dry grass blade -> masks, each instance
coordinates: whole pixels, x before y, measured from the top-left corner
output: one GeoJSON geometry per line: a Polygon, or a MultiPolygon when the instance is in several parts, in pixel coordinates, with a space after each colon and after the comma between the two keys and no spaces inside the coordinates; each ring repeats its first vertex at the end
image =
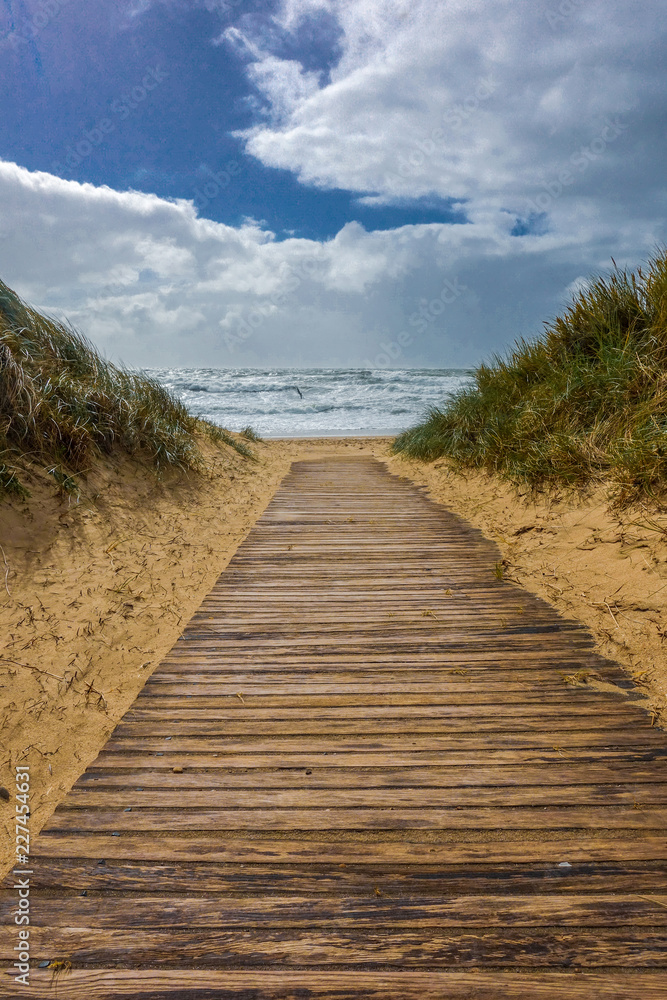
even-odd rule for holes
{"type": "Polygon", "coordinates": [[[7,593],[11,598],[11,593],[8,586],[9,566],[4,549],[0,544],[0,552],[2,552],[5,570],[4,577],[4,585],[7,593]]]}
{"type": "MultiPolygon", "coordinates": [[[[68,679],[65,677],[31,664],[18,661],[4,657],[0,657],[0,663],[8,663],[31,670],[42,675],[48,676],[66,685],[66,688],[73,687],[73,678],[68,679]]],[[[105,711],[108,710],[108,704],[103,693],[91,683],[87,683],[86,688],[87,692],[95,694],[104,706],[105,711]]]]}
{"type": "MultiPolygon", "coordinates": [[[[8,287],[0,281],[0,453],[17,459],[18,466],[28,456],[42,463],[64,493],[79,495],[76,475],[84,472],[98,454],[120,450],[160,469],[171,465],[185,470],[201,470],[203,462],[197,442],[197,434],[231,448],[246,458],[255,458],[245,440],[194,416],[151,375],[119,366],[102,358],[90,341],[63,322],[44,316],[29,307],[8,287]]],[[[0,491],[26,494],[10,461],[0,464],[0,491]]]]}

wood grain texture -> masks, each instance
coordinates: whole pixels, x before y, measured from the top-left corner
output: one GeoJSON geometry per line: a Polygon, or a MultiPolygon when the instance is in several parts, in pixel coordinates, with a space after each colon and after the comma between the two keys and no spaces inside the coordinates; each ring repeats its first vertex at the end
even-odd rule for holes
{"type": "Polygon", "coordinates": [[[111,787],[130,791],[133,787],[173,789],[181,788],[235,789],[284,788],[305,789],[344,788],[385,789],[445,788],[463,793],[465,789],[503,788],[507,789],[540,788],[545,794],[563,784],[573,788],[579,785],[604,786],[627,783],[638,789],[645,783],[667,785],[667,769],[664,762],[643,763],[636,761],[595,762],[579,760],[552,762],[548,765],[549,783],[544,786],[545,766],[525,763],[490,766],[477,765],[423,766],[321,766],[310,768],[305,766],[269,767],[198,767],[196,759],[189,758],[182,773],[150,766],[130,768],[88,768],[70,796],[71,803],[96,789],[111,787]]]}
{"type": "MultiPolygon", "coordinates": [[[[63,925],[59,920],[56,926],[32,928],[31,943],[34,958],[38,962],[65,955],[77,966],[128,966],[157,965],[163,968],[223,968],[284,966],[319,967],[326,966],[410,968],[437,966],[454,968],[513,967],[520,969],[577,967],[590,969],[618,966],[647,970],[667,967],[667,928],[624,927],[515,927],[466,929],[406,927],[377,924],[371,929],[361,926],[354,929],[333,926],[302,929],[272,925],[271,929],[199,927],[161,929],[127,926],[123,929],[63,925]]],[[[11,929],[0,928],[0,958],[6,962],[12,959],[16,936],[11,929]]]]}
{"type": "MultiPolygon", "coordinates": [[[[237,898],[220,894],[196,897],[151,896],[138,894],[133,900],[136,911],[132,922],[134,928],[199,929],[243,927],[248,928],[324,928],[334,922],[336,927],[373,930],[382,927],[423,931],[428,928],[456,928],[551,927],[580,927],[588,923],[597,927],[640,926],[667,926],[667,895],[656,894],[574,895],[561,896],[557,894],[522,896],[483,895],[441,898],[412,896],[398,901],[391,897],[384,886],[378,893],[362,896],[279,896],[254,898],[237,898]]],[[[40,898],[33,903],[32,914],[37,925],[97,928],[125,928],[127,924],[127,900],[123,897],[99,899],[60,895],[40,898]]],[[[8,889],[0,892],[0,914],[5,920],[15,907],[14,897],[8,889]]]]}
{"type": "MultiPolygon", "coordinates": [[[[136,810],[138,801],[141,809],[154,808],[206,809],[213,805],[227,809],[332,808],[366,807],[371,795],[375,805],[395,809],[402,806],[429,809],[436,807],[460,809],[464,807],[493,807],[505,810],[508,806],[526,806],[527,800],[531,808],[558,805],[565,806],[598,804],[606,807],[622,803],[634,807],[667,803],[667,784],[542,785],[518,784],[508,787],[452,786],[441,788],[429,786],[382,787],[377,775],[374,782],[360,782],[361,787],[344,787],[344,779],[334,786],[335,773],[324,786],[308,784],[308,788],[272,789],[258,790],[252,778],[245,777],[246,787],[236,789],[209,787],[190,789],[181,787],[153,790],[141,786],[141,791],[117,789],[115,796],[117,808],[136,810]]],[[[87,809],[109,806],[109,793],[107,789],[91,791],[86,788],[76,788],[68,796],[68,808],[87,809]]],[[[308,776],[300,772],[301,781],[305,783],[308,776]]],[[[354,781],[354,777],[348,776],[347,781],[354,781]]],[[[291,777],[293,783],[300,778],[291,777]]]]}
{"type": "MultiPolygon", "coordinates": [[[[384,896],[394,897],[400,902],[417,895],[446,901],[453,895],[500,895],[514,893],[537,895],[549,892],[576,894],[593,893],[667,896],[667,866],[659,867],[654,860],[602,860],[603,855],[584,856],[579,848],[576,857],[569,850],[570,868],[542,860],[509,861],[488,855],[485,863],[455,852],[445,861],[431,863],[361,859],[343,864],[320,859],[308,866],[289,859],[270,863],[248,862],[175,859],[168,850],[162,853],[170,860],[137,860],[107,856],[102,866],[98,858],[41,858],[32,882],[40,897],[86,892],[119,892],[191,894],[193,885],[198,893],[225,893],[230,899],[237,895],[264,898],[298,893],[320,897],[328,893],[340,897],[376,897],[376,888],[384,896]]],[[[622,854],[624,843],[617,845],[622,854]]]]}
{"type": "Polygon", "coordinates": [[[447,837],[444,832],[439,840],[433,839],[439,831],[427,831],[428,839],[419,840],[400,831],[400,840],[385,840],[367,834],[362,841],[354,832],[351,838],[335,839],[306,838],[293,834],[289,837],[259,836],[256,831],[245,831],[241,840],[237,831],[230,837],[215,832],[170,834],[155,830],[145,833],[122,832],[117,836],[92,832],[81,834],[61,833],[50,828],[40,835],[36,850],[37,868],[45,858],[62,858],[119,859],[161,860],[169,858],[185,861],[206,860],[220,862],[253,863],[301,863],[311,866],[323,863],[350,864],[390,864],[437,863],[441,864],[550,862],[554,867],[562,862],[575,863],[598,861],[638,860],[659,862],[662,868],[667,859],[667,837],[650,832],[645,836],[623,831],[620,837],[592,837],[576,832],[576,836],[529,839],[508,835],[500,839],[479,836],[475,840],[447,837]]]}
{"type": "Polygon", "coordinates": [[[116,1000],[145,997],[155,1000],[263,1000],[301,1000],[306,997],[327,1000],[481,1000],[649,1000],[665,1000],[664,973],[542,973],[538,975],[512,972],[466,972],[386,970],[379,971],[309,970],[287,971],[271,969],[218,970],[202,969],[193,970],[100,968],[87,970],[76,969],[57,978],[48,970],[35,970],[30,985],[18,995],[37,1000],[52,996],[66,996],[68,1000],[116,1000]]]}
{"type": "Polygon", "coordinates": [[[266,510],[108,742],[54,814],[32,850],[31,986],[13,986],[10,969],[16,937],[12,875],[0,891],[0,950],[5,967],[0,995],[79,1000],[233,1000],[294,1000],[305,997],[393,1000],[554,998],[656,1000],[667,997],[667,737],[653,724],[627,674],[595,652],[590,635],[578,623],[564,620],[545,602],[494,576],[499,552],[478,532],[370,458],[296,462],[266,510]],[[72,963],[70,971],[34,966],[58,960],[72,963]]]}
{"type": "Polygon", "coordinates": [[[624,805],[587,807],[566,806],[554,808],[529,806],[496,808],[476,807],[429,808],[424,805],[412,809],[396,808],[300,808],[211,809],[200,799],[200,806],[189,808],[185,801],[182,808],[153,809],[146,807],[126,809],[72,809],[65,803],[50,822],[50,829],[56,831],[151,831],[157,829],[172,831],[230,831],[235,830],[278,831],[310,830],[317,831],[350,830],[451,830],[538,831],[564,829],[591,830],[600,829],[664,830],[667,826],[667,808],[644,805],[638,808],[624,805]]]}

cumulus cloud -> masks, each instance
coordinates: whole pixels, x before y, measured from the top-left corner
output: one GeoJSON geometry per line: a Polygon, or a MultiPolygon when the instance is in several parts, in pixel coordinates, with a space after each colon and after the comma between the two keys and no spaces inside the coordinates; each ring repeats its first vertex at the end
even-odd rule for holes
{"type": "Polygon", "coordinates": [[[500,227],[493,213],[478,206],[474,223],[417,225],[370,233],[357,223],[349,223],[328,242],[293,238],[281,241],[252,221],[236,229],[198,216],[194,203],[76,183],[0,161],[0,199],[6,208],[0,231],[1,276],[30,302],[54,315],[66,316],[111,356],[141,366],[204,365],[398,366],[469,366],[489,351],[520,335],[538,333],[542,319],[560,307],[565,286],[595,263],[606,264],[607,248],[619,241],[638,250],[638,238],[620,211],[604,220],[586,210],[586,201],[570,203],[562,234],[512,236],[510,215],[500,227]]]}
{"type": "MultiPolygon", "coordinates": [[[[522,218],[543,210],[551,228],[559,231],[570,214],[564,204],[571,199],[588,199],[601,213],[619,197],[641,215],[654,195],[664,198],[662,166],[665,152],[663,59],[665,32],[664,10],[658,0],[647,0],[638,18],[634,2],[619,0],[611,6],[604,0],[541,0],[519,6],[511,0],[411,0],[410,4],[373,0],[352,4],[344,0],[322,0],[320,5],[340,26],[342,55],[326,83],[297,95],[294,68],[257,53],[248,71],[257,79],[264,58],[270,70],[263,79],[263,96],[280,111],[278,122],[260,122],[243,133],[248,151],[265,165],[292,170],[304,184],[361,192],[367,204],[399,202],[426,196],[460,200],[474,221],[482,214],[502,229],[504,212],[522,218]],[[285,91],[292,94],[292,110],[285,117],[285,91]],[[650,156],[638,163],[637,148],[650,149],[650,156]]],[[[310,1],[286,0],[276,18],[284,31],[296,32],[301,21],[311,15],[310,1]]]]}
{"type": "Polygon", "coordinates": [[[240,13],[219,41],[234,48],[264,105],[254,126],[243,134],[248,152],[268,167],[288,169],[305,185],[349,190],[368,205],[412,204],[421,198],[458,203],[466,221],[369,232],[351,221],[331,240],[278,239],[253,219],[236,228],[202,218],[193,203],[66,181],[0,162],[0,197],[7,208],[0,224],[1,276],[33,303],[70,318],[112,355],[141,365],[359,365],[469,365],[521,335],[535,335],[587,275],[606,268],[612,256],[621,264],[635,264],[665,238],[664,15],[658,0],[645,0],[639,18],[631,0],[537,0],[530,5],[504,0],[360,0],[284,0],[270,23],[226,3],[219,8],[240,13]],[[336,59],[324,74],[296,56],[300,29],[316,15],[326,19],[328,44],[336,37],[336,59]],[[276,42],[290,38],[289,58],[276,42]]]}
{"type": "MultiPolygon", "coordinates": [[[[294,238],[279,242],[255,223],[235,228],[200,218],[191,201],[170,201],[137,192],[119,192],[29,171],[14,164],[0,162],[0,199],[7,206],[1,236],[11,235],[11,250],[2,262],[3,278],[32,303],[56,315],[67,316],[111,355],[137,364],[272,364],[284,362],[356,364],[377,345],[372,333],[384,311],[389,319],[388,298],[424,264],[424,241],[436,249],[440,227],[369,234],[355,222],[345,226],[333,240],[322,242],[294,238]],[[331,323],[342,315],[348,317],[341,326],[331,323]]],[[[430,265],[432,283],[440,281],[436,259],[430,265]]]]}
{"type": "Polygon", "coordinates": [[[229,27],[217,41],[229,43],[239,54],[248,58],[248,76],[256,88],[267,100],[266,107],[274,125],[288,120],[291,114],[301,103],[318,90],[319,73],[305,71],[298,61],[279,58],[264,50],[259,45],[236,27],[229,27]]]}

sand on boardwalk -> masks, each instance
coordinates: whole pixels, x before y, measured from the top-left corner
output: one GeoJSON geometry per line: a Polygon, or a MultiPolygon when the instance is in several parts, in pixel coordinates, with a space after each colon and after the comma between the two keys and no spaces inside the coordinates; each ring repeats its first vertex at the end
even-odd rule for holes
{"type": "MultiPolygon", "coordinates": [[[[659,713],[667,702],[667,667],[664,654],[667,596],[667,515],[610,514],[602,489],[578,501],[523,498],[511,487],[485,475],[456,475],[444,461],[428,466],[390,455],[390,438],[349,438],[276,439],[253,446],[260,460],[252,464],[231,450],[206,446],[207,475],[168,472],[160,479],[131,459],[105,461],[89,475],[78,503],[35,476],[28,502],[3,501],[0,514],[0,785],[12,791],[16,763],[31,765],[31,835],[36,835],[79,775],[91,763],[266,506],[294,459],[370,454],[387,463],[389,470],[427,487],[430,495],[474,524],[499,545],[505,577],[548,600],[567,618],[577,618],[591,628],[601,652],[624,663],[659,713]]],[[[0,876],[10,868],[14,855],[14,803],[0,798],[0,876]]]]}

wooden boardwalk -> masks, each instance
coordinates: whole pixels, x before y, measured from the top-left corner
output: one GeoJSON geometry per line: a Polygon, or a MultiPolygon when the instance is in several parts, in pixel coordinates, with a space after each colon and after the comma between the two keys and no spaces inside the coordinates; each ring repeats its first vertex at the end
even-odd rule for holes
{"type": "Polygon", "coordinates": [[[494,575],[498,551],[477,532],[372,459],[296,462],[265,512],[103,750],[57,810],[32,851],[32,986],[14,988],[6,969],[13,958],[15,892],[3,888],[2,958],[6,965],[0,995],[79,1000],[219,1000],[292,1000],[310,998],[394,1000],[556,998],[667,998],[667,737],[633,701],[633,685],[618,666],[595,655],[586,629],[562,619],[543,602],[494,575]],[[565,679],[592,670],[616,688],[603,692],[565,679]],[[70,972],[35,967],[46,960],[71,961],[70,972]]]}

